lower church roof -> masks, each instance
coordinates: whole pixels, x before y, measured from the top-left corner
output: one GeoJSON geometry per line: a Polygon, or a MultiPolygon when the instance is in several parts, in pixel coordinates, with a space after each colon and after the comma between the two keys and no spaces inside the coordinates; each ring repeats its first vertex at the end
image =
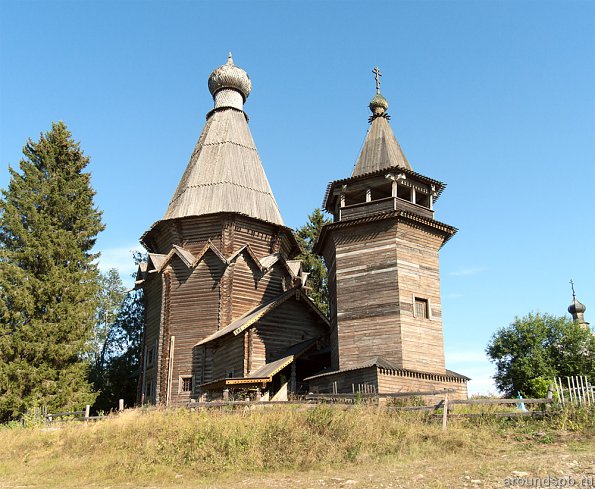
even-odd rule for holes
{"type": "Polygon", "coordinates": [[[200,346],[232,333],[236,336],[255,323],[264,316],[297,294],[303,299],[306,304],[320,317],[328,324],[328,319],[320,313],[320,312],[306,295],[301,286],[297,286],[290,289],[265,303],[259,305],[239,318],[232,322],[227,326],[219,330],[199,342],[194,346],[200,346]]]}
{"type": "Polygon", "coordinates": [[[384,370],[397,373],[413,374],[414,376],[421,375],[433,375],[460,380],[467,381],[471,379],[463,375],[447,369],[444,374],[416,371],[397,367],[387,360],[380,356],[377,356],[358,364],[338,370],[329,371],[325,371],[306,378],[303,380],[310,380],[356,370],[364,369],[374,367],[384,370]]]}

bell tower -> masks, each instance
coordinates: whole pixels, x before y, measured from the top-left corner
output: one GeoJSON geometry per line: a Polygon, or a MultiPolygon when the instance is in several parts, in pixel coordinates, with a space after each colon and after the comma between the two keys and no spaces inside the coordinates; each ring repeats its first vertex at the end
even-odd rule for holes
{"type": "Polygon", "coordinates": [[[334,218],[334,222],[323,227],[315,250],[324,257],[329,270],[332,363],[335,370],[355,369],[361,366],[386,364],[391,368],[446,376],[444,355],[439,266],[439,250],[456,233],[456,229],[435,219],[434,207],[446,184],[413,171],[389,124],[388,102],[380,90],[380,71],[375,67],[376,92],[369,105],[372,114],[369,119],[370,127],[351,176],[329,183],[323,206],[334,218]]]}

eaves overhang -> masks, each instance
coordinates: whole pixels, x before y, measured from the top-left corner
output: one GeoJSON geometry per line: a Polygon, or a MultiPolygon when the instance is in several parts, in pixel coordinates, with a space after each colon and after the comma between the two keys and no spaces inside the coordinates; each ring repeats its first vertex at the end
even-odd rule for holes
{"type": "Polygon", "coordinates": [[[323,226],[319,235],[313,247],[313,251],[318,254],[322,254],[324,243],[329,232],[339,229],[356,226],[389,219],[395,219],[399,221],[412,222],[439,232],[445,236],[442,246],[453,236],[455,235],[458,229],[454,227],[433,219],[427,218],[410,212],[399,210],[393,210],[351,220],[334,222],[323,226]]]}
{"type": "Polygon", "coordinates": [[[382,169],[356,176],[333,181],[330,182],[327,186],[324,199],[322,204],[324,209],[328,211],[332,211],[331,207],[334,189],[339,186],[348,185],[353,183],[391,173],[402,173],[409,177],[416,179],[421,182],[430,185],[434,185],[436,190],[434,201],[438,200],[446,185],[445,183],[425,176],[414,171],[398,166],[394,166],[388,168],[382,169]]]}

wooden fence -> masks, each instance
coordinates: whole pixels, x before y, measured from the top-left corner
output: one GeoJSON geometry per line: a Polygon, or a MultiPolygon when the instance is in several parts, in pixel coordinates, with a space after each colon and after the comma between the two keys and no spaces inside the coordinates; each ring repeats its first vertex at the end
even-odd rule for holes
{"type": "Polygon", "coordinates": [[[576,405],[595,405],[595,389],[593,385],[589,383],[587,377],[583,376],[568,376],[566,377],[558,377],[554,379],[554,386],[557,396],[559,402],[563,405],[571,404],[576,405]]]}
{"type": "MultiPolygon", "coordinates": [[[[449,395],[455,393],[455,389],[448,389],[428,391],[385,393],[378,393],[364,385],[354,386],[352,393],[313,393],[295,400],[274,402],[253,400],[233,401],[190,402],[180,406],[196,410],[223,409],[229,407],[241,407],[245,408],[297,404],[311,409],[322,403],[343,404],[347,409],[361,402],[382,405],[386,409],[397,411],[429,411],[433,416],[442,418],[442,427],[446,430],[448,418],[464,417],[468,418],[479,417],[539,417],[545,415],[549,406],[556,404],[564,406],[569,404],[580,405],[595,405],[595,390],[585,377],[576,377],[556,378],[554,383],[550,387],[547,398],[524,399],[486,398],[460,399],[449,399],[449,395]],[[476,413],[457,412],[456,405],[500,405],[509,406],[516,405],[517,409],[513,411],[508,410],[500,412],[476,413]],[[404,401],[404,405],[399,405],[398,400],[430,398],[441,400],[427,405],[406,405],[409,401],[404,401]],[[525,405],[537,405],[537,409],[526,409],[525,405]]],[[[47,414],[43,413],[46,422],[51,423],[56,421],[79,420],[85,421],[102,419],[107,416],[90,416],[90,407],[86,406],[85,411],[65,412],[47,414]]],[[[118,412],[124,409],[123,400],[119,401],[118,412]]]]}
{"type": "MultiPolygon", "coordinates": [[[[86,421],[102,419],[108,417],[105,415],[90,416],[90,405],[86,405],[85,410],[83,411],[62,412],[52,413],[47,413],[44,408],[40,417],[47,423],[51,424],[55,422],[60,422],[76,420],[77,421],[86,421]]],[[[118,412],[124,411],[124,399],[119,399],[118,412]]]]}

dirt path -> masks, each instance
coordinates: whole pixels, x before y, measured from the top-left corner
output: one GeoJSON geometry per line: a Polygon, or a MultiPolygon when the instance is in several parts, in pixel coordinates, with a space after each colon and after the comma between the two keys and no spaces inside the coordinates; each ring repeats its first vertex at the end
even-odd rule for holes
{"type": "Polygon", "coordinates": [[[567,482],[566,487],[595,487],[595,442],[570,445],[556,444],[537,446],[522,452],[517,451],[494,453],[492,457],[480,459],[465,459],[449,454],[438,460],[392,460],[383,464],[352,466],[345,469],[301,474],[273,475],[262,477],[238,478],[206,485],[215,489],[226,487],[251,488],[354,488],[466,488],[541,487],[555,487],[554,482],[561,484],[567,482]],[[551,477],[549,486],[541,479],[551,477]],[[569,477],[576,483],[571,486],[569,477]]]}

